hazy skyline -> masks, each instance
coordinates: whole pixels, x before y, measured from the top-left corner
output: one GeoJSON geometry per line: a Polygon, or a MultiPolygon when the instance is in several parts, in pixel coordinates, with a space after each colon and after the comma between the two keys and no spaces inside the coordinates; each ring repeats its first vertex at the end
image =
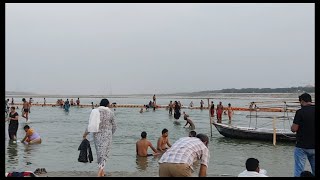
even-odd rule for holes
{"type": "Polygon", "coordinates": [[[272,88],[314,85],[315,79],[315,19],[313,3],[257,4],[219,4],[211,3],[191,4],[168,4],[164,3],[156,4],[116,4],[112,3],[76,4],[68,4],[6,3],[5,32],[6,43],[5,76],[6,91],[19,91],[46,94],[77,94],[81,95],[120,94],[152,94],[214,90],[229,88],[272,88]]]}

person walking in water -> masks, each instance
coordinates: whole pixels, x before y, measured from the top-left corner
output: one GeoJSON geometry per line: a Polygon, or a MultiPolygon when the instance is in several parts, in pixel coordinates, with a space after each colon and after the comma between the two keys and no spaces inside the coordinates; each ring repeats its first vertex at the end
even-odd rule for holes
{"type": "Polygon", "coordinates": [[[46,98],[44,98],[44,107],[46,104],[46,98]]]}
{"type": "Polygon", "coordinates": [[[195,126],[191,119],[190,120],[189,115],[184,112],[183,111],[184,119],[185,120],[187,121],[185,125],[183,126],[186,127],[189,123],[189,129],[190,127],[192,131],[193,130],[195,129],[195,126]]]}
{"type": "Polygon", "coordinates": [[[155,148],[154,148],[152,144],[147,138],[147,134],[144,130],[141,134],[141,139],[136,142],[136,153],[138,156],[145,157],[150,156],[157,155],[159,154],[155,148]],[[148,154],[147,151],[149,146],[153,151],[154,153],[152,154],[148,154]]]}
{"type": "Polygon", "coordinates": [[[85,131],[82,138],[86,139],[86,137],[89,133],[93,133],[93,137],[95,145],[97,157],[98,167],[98,172],[97,176],[100,177],[105,176],[104,168],[107,160],[109,156],[109,153],[111,149],[112,139],[112,137],[115,132],[117,127],[115,121],[115,117],[114,112],[110,110],[109,106],[110,106],[109,100],[107,99],[102,99],[98,108],[94,109],[92,109],[89,119],[89,124],[85,131]]]}
{"type": "Polygon", "coordinates": [[[29,110],[30,107],[29,102],[27,102],[25,98],[22,99],[23,103],[23,111],[22,118],[23,116],[26,120],[26,122],[28,122],[28,118],[29,110]]]}
{"type": "Polygon", "coordinates": [[[222,122],[222,117],[223,109],[224,109],[221,100],[217,106],[217,111],[216,109],[217,115],[217,122],[220,123],[222,122]]]}
{"type": "Polygon", "coordinates": [[[232,108],[230,103],[229,103],[226,111],[224,112],[227,112],[229,120],[229,123],[231,123],[232,116],[234,113],[233,109],[232,108]]]}

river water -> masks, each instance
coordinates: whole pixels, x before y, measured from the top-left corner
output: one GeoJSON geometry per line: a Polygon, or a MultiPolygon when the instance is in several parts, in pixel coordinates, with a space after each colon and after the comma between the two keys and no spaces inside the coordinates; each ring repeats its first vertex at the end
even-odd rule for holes
{"type": "MultiPolygon", "coordinates": [[[[68,113],[64,111],[59,107],[50,107],[32,106],[29,126],[37,131],[42,137],[42,144],[34,145],[26,145],[9,141],[7,130],[8,123],[6,123],[5,152],[5,171],[22,171],[29,170],[33,171],[37,168],[45,167],[48,172],[61,171],[97,171],[96,155],[93,140],[91,144],[94,159],[93,163],[81,163],[77,161],[79,154],[78,148],[82,140],[83,133],[88,123],[91,108],[71,107],[68,113]]],[[[110,157],[105,168],[106,172],[123,172],[123,176],[134,172],[149,176],[158,176],[158,161],[160,157],[136,158],[135,143],[139,139],[142,131],[146,131],[148,139],[156,146],[157,138],[161,136],[162,129],[166,127],[169,131],[169,140],[172,144],[181,137],[188,135],[189,129],[183,128],[185,121],[180,117],[180,125],[175,123],[173,117],[168,115],[168,111],[163,108],[140,113],[138,108],[118,108],[114,110],[118,127],[114,135],[110,157]]],[[[245,169],[245,162],[248,157],[256,157],[260,162],[260,167],[267,170],[267,175],[284,177],[293,176],[294,159],[293,155],[294,143],[287,143],[277,142],[276,147],[270,142],[224,138],[212,125],[212,136],[209,143],[210,156],[208,171],[208,176],[225,175],[236,176],[245,169]]],[[[225,107],[229,102],[235,107],[247,107],[251,101],[297,101],[298,94],[258,95],[243,95],[239,94],[231,96],[224,95],[220,96],[214,96],[213,100],[215,105],[221,100],[225,107]]],[[[181,109],[189,114],[195,125],[197,133],[203,133],[211,136],[208,110],[188,109],[181,109]]],[[[120,104],[147,104],[153,97],[144,97],[108,98],[110,102],[116,102],[120,104]]],[[[162,105],[168,104],[170,100],[178,100],[187,106],[192,100],[195,106],[199,106],[200,99],[196,99],[188,97],[158,97],[157,102],[162,105]]],[[[247,126],[249,121],[247,116],[249,112],[236,111],[233,117],[232,124],[236,125],[247,126]]],[[[21,117],[21,105],[18,110],[19,120],[18,139],[21,140],[26,133],[22,130],[26,120],[21,117]]],[[[86,104],[98,104],[101,98],[81,98],[81,103],[86,104]]],[[[277,125],[283,128],[289,128],[293,120],[284,123],[279,121],[277,125]]],[[[269,123],[258,121],[257,127],[270,127],[273,122],[269,123]]],[[[46,98],[48,103],[56,102],[57,98],[46,98]]],[[[199,165],[195,165],[194,177],[199,172],[199,165]]],[[[43,103],[43,98],[34,98],[34,102],[43,103]]],[[[224,114],[222,123],[228,123],[228,117],[224,114]]],[[[20,102],[22,97],[15,96],[15,102],[20,102]]],[[[308,162],[306,168],[310,170],[308,162]]],[[[289,116],[295,116],[291,112],[289,116]]],[[[148,153],[152,153],[151,148],[148,153]]],[[[206,104],[208,101],[203,99],[206,104]]]]}

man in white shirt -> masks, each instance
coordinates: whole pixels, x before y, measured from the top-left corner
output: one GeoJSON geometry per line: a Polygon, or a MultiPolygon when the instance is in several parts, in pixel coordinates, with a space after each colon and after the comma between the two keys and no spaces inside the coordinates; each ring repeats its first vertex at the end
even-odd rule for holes
{"type": "Polygon", "coordinates": [[[240,177],[269,177],[266,175],[267,171],[263,169],[260,169],[259,165],[259,161],[257,159],[253,158],[248,158],[246,162],[246,169],[248,169],[244,171],[237,176],[240,177]]]}

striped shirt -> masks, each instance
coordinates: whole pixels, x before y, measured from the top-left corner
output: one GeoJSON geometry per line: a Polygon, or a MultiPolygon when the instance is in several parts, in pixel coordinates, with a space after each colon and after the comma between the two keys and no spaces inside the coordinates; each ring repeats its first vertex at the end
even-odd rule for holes
{"type": "Polygon", "coordinates": [[[161,163],[184,163],[188,164],[193,170],[192,165],[196,160],[201,160],[200,163],[206,165],[208,168],[209,157],[210,157],[208,148],[205,145],[199,138],[193,137],[183,137],[176,141],[172,146],[172,147],[167,150],[162,156],[158,162],[161,163]]]}

